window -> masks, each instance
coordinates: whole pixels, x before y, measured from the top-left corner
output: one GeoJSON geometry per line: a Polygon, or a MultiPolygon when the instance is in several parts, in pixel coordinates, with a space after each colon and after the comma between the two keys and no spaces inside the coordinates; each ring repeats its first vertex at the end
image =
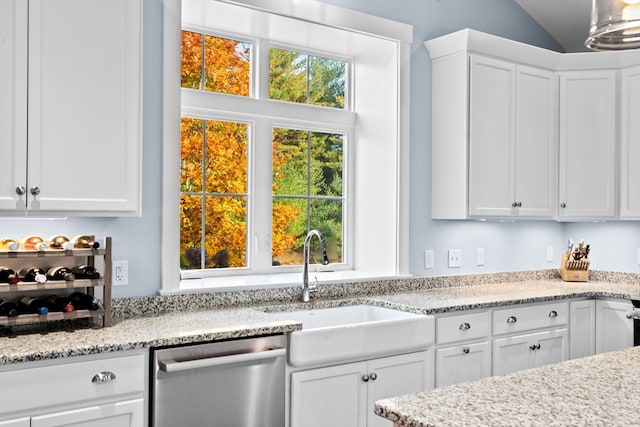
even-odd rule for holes
{"type": "MultiPolygon", "coordinates": [[[[172,16],[171,8],[182,8],[182,22],[167,19],[165,31],[178,36],[180,41],[165,41],[165,112],[163,200],[163,292],[248,284],[263,285],[294,282],[285,274],[299,272],[304,238],[310,229],[319,229],[327,242],[330,261],[328,279],[343,277],[375,277],[401,274],[409,263],[400,259],[408,244],[406,237],[406,174],[400,164],[406,161],[406,137],[400,127],[406,106],[401,101],[401,53],[408,54],[408,46],[393,40],[307,21],[276,11],[257,10],[220,1],[174,0],[165,3],[165,16],[172,16]],[[167,58],[173,58],[182,64],[178,75],[167,58]],[[175,273],[180,270],[182,282],[175,273]]],[[[378,19],[346,10],[341,16],[351,17],[356,26],[373,19],[378,28],[378,19]]],[[[294,6],[293,15],[309,16],[298,2],[283,1],[269,7],[294,6]]],[[[406,26],[384,20],[384,29],[406,30],[406,26]]],[[[343,10],[320,3],[321,9],[343,10]]]]}

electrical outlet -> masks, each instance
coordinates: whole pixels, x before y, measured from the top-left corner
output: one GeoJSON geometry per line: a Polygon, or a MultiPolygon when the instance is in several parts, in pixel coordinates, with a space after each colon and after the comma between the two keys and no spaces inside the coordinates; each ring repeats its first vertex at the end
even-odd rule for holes
{"type": "Polygon", "coordinates": [[[485,249],[483,248],[477,248],[477,252],[476,263],[477,266],[484,266],[485,262],[485,249]]]}
{"type": "Polygon", "coordinates": [[[432,250],[425,250],[424,255],[424,268],[427,269],[433,269],[434,267],[434,251],[432,250]]]}
{"type": "Polygon", "coordinates": [[[461,250],[459,249],[449,249],[448,252],[448,267],[451,268],[460,268],[462,265],[461,254],[461,250]]]}
{"type": "Polygon", "coordinates": [[[119,260],[117,261],[113,261],[112,282],[113,286],[121,286],[128,285],[128,260],[119,260]]]}

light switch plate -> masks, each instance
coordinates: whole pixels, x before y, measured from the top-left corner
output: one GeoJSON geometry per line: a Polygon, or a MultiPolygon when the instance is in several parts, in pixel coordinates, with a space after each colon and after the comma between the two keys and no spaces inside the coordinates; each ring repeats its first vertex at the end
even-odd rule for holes
{"type": "Polygon", "coordinates": [[[552,262],[553,260],[553,246],[547,246],[546,249],[546,261],[548,262],[552,262]]]}
{"type": "Polygon", "coordinates": [[[424,268],[427,269],[433,269],[434,267],[434,251],[432,250],[425,250],[424,255],[424,268]]]}
{"type": "Polygon", "coordinates": [[[485,262],[485,249],[483,248],[477,248],[477,252],[476,263],[477,266],[484,266],[485,262]]]}

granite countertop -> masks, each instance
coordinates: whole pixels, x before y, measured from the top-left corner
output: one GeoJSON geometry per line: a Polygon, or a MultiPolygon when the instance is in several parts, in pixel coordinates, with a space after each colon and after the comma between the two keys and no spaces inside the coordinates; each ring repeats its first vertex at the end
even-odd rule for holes
{"type": "Polygon", "coordinates": [[[176,305],[173,312],[121,319],[108,328],[92,329],[19,335],[11,337],[0,337],[0,365],[140,348],[165,346],[296,331],[302,328],[300,322],[284,319],[277,311],[305,308],[317,308],[364,303],[394,308],[416,313],[433,314],[451,311],[477,309],[489,307],[581,297],[593,297],[598,296],[624,298],[640,295],[640,285],[603,282],[569,283],[556,279],[543,279],[476,285],[448,286],[403,292],[391,292],[374,284],[367,295],[346,297],[339,295],[348,287],[340,288],[332,298],[319,299],[307,304],[293,302],[233,308],[221,307],[184,311],[202,301],[204,297],[199,295],[178,297],[168,302],[176,305]],[[183,306],[177,307],[176,300],[183,306]]]}
{"type": "Polygon", "coordinates": [[[489,377],[476,381],[418,393],[381,400],[375,403],[375,413],[402,426],[409,427],[448,426],[486,426],[519,425],[550,426],[554,425],[573,426],[626,426],[639,424],[640,402],[637,392],[640,381],[640,346],[628,349],[572,360],[500,376],[489,377]]]}

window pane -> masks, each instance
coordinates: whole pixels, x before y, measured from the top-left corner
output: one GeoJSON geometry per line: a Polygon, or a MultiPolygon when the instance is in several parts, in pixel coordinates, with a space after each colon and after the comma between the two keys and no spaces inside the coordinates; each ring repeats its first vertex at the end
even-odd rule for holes
{"type": "Polygon", "coordinates": [[[318,229],[327,241],[330,259],[332,263],[342,262],[343,226],[343,153],[344,135],[280,128],[273,128],[273,168],[272,256],[274,265],[298,265],[303,263],[303,247],[305,236],[310,229],[318,229]]]}
{"type": "Polygon", "coordinates": [[[251,44],[246,42],[207,35],[182,30],[182,52],[181,87],[245,96],[249,96],[250,84],[250,70],[251,44]]]}
{"type": "Polygon", "coordinates": [[[203,268],[202,259],[202,198],[201,196],[194,196],[182,195],[180,199],[180,269],[198,269],[203,268]]]}
{"type": "MultiPolygon", "coordinates": [[[[324,237],[327,249],[327,253],[330,263],[338,263],[342,262],[343,228],[343,200],[312,199],[310,204],[311,228],[319,230],[324,237]]],[[[318,254],[318,259],[322,255],[318,254]]]]}
{"type": "Polygon", "coordinates": [[[310,195],[342,196],[343,146],[343,135],[314,132],[310,134],[311,146],[311,160],[310,195]]]}
{"type": "Polygon", "coordinates": [[[310,97],[309,104],[337,108],[344,108],[345,94],[345,84],[346,62],[314,56],[310,56],[310,81],[309,85],[310,89],[310,97]]]}
{"type": "Polygon", "coordinates": [[[301,103],[307,103],[307,55],[281,49],[273,48],[270,51],[270,76],[269,95],[271,99],[301,103]]]}
{"type": "Polygon", "coordinates": [[[207,266],[209,268],[243,267],[247,265],[246,261],[247,245],[247,210],[246,197],[217,197],[206,197],[205,238],[205,247],[209,256],[207,266]]]}
{"type": "Polygon", "coordinates": [[[345,100],[346,62],[332,59],[309,55],[277,48],[271,48],[270,53],[270,76],[269,93],[270,99],[337,108],[344,108],[345,100]]]}
{"type": "Polygon", "coordinates": [[[180,227],[181,241],[181,268],[186,269],[241,267],[247,266],[247,189],[248,125],[241,123],[197,119],[184,117],[181,121],[181,219],[180,227]]]}
{"type": "Polygon", "coordinates": [[[206,124],[206,156],[203,160],[206,166],[206,188],[208,193],[234,193],[245,194],[247,186],[247,154],[248,147],[247,132],[248,126],[244,124],[209,120],[206,124]]]}

